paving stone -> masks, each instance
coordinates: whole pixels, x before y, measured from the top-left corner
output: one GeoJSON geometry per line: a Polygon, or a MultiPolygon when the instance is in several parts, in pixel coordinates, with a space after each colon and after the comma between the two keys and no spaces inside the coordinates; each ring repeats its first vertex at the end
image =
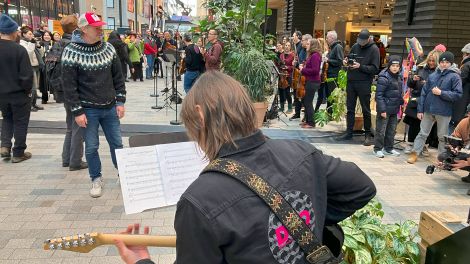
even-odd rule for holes
{"type": "Polygon", "coordinates": [[[39,174],[38,179],[47,179],[45,180],[52,179],[63,179],[67,176],[64,174],[42,174],[44,175],[40,175],[39,174]]]}
{"type": "Polygon", "coordinates": [[[35,239],[10,239],[9,241],[4,248],[11,248],[15,249],[18,248],[29,249],[32,245],[34,243],[35,239]]]}

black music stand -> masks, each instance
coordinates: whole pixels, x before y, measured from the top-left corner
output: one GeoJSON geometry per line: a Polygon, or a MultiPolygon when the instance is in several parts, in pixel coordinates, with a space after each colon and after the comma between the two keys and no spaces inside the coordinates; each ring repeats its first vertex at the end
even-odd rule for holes
{"type": "MultiPolygon", "coordinates": [[[[152,97],[155,97],[155,106],[152,106],[151,109],[160,110],[164,107],[162,106],[158,106],[158,96],[159,98],[158,91],[158,82],[157,77],[158,71],[157,73],[156,68],[154,64],[153,74],[154,73],[153,77],[154,83],[153,82],[154,94],[149,95],[152,97]]],[[[156,59],[157,60],[159,60],[158,56],[156,59]]]]}
{"type": "Polygon", "coordinates": [[[171,120],[169,124],[176,125],[181,125],[182,123],[178,118],[178,99],[179,97],[177,89],[176,71],[176,67],[177,57],[171,50],[163,53],[167,56],[168,61],[172,63],[172,94],[170,97],[170,102],[171,100],[171,96],[175,101],[176,106],[175,113],[175,120],[171,120]]]}

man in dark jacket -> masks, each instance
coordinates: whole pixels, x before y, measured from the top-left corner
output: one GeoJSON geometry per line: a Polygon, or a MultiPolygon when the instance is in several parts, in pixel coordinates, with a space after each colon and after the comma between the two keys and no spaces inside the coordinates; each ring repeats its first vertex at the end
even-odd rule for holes
{"type": "MultiPolygon", "coordinates": [[[[340,41],[338,41],[336,31],[329,31],[326,36],[326,40],[330,48],[330,51],[327,56],[327,60],[328,66],[326,84],[327,88],[326,97],[327,99],[333,91],[337,86],[336,83],[338,76],[340,70],[343,65],[344,53],[343,48],[340,41]]],[[[327,100],[327,108],[330,113],[332,113],[332,109],[330,108],[331,102],[327,100]]]]}
{"type": "Polygon", "coordinates": [[[64,50],[61,58],[62,64],[63,85],[66,103],[73,115],[77,124],[85,129],[85,154],[92,185],[90,192],[91,197],[96,198],[101,196],[103,184],[101,169],[101,163],[98,152],[99,144],[98,128],[101,126],[110,147],[111,156],[114,166],[117,167],[115,150],[123,147],[122,142],[119,119],[123,117],[125,112],[124,105],[126,97],[125,84],[119,58],[113,46],[109,43],[101,41],[103,33],[101,26],[106,25],[94,13],[88,12],[80,16],[78,23],[79,29],[74,31],[71,42],[64,50]]]}
{"type": "Polygon", "coordinates": [[[28,54],[25,48],[15,43],[18,35],[18,24],[11,18],[7,15],[1,13],[0,18],[0,106],[3,119],[1,133],[1,148],[0,152],[1,158],[10,159],[12,150],[13,154],[12,162],[17,163],[31,158],[31,153],[25,152],[27,132],[30,117],[31,107],[31,94],[33,83],[33,71],[28,54]],[[14,147],[11,143],[14,136],[15,142],[14,147]]]}
{"type": "MultiPolygon", "coordinates": [[[[62,73],[61,59],[62,53],[65,48],[71,41],[72,37],[72,33],[77,27],[77,19],[75,15],[70,15],[61,19],[60,22],[64,33],[60,41],[54,44],[51,51],[46,59],[46,64],[48,68],[53,68],[48,70],[48,78],[51,86],[55,92],[56,96],[57,102],[65,102],[64,89],[62,83],[63,76],[62,73]]],[[[62,156],[62,167],[69,167],[70,171],[85,169],[88,167],[87,163],[82,161],[83,154],[84,130],[74,121],[74,117],[68,105],[64,103],[64,107],[66,112],[66,125],[67,127],[63,145],[62,156]]]]}
{"type": "Polygon", "coordinates": [[[129,59],[128,45],[123,42],[120,37],[119,33],[117,31],[113,31],[109,34],[108,38],[108,42],[113,45],[119,58],[121,63],[122,71],[125,81],[128,82],[127,78],[126,80],[127,74],[127,67],[129,67],[131,73],[135,72],[134,71],[130,57],[129,59]]]}
{"type": "Polygon", "coordinates": [[[418,102],[418,117],[421,121],[420,127],[420,131],[414,142],[413,149],[407,162],[411,164],[417,162],[418,153],[422,152],[426,140],[434,123],[437,122],[437,128],[439,141],[438,152],[441,153],[445,152],[445,148],[444,135],[448,135],[449,127],[449,123],[451,119],[453,103],[462,97],[462,82],[459,74],[460,72],[454,64],[454,55],[450,52],[445,52],[439,56],[439,65],[437,70],[429,76],[428,80],[422,89],[421,96],[418,102]]]}
{"type": "Polygon", "coordinates": [[[374,142],[371,138],[371,112],[370,107],[371,87],[374,76],[379,72],[380,54],[377,46],[371,38],[369,31],[367,29],[363,29],[358,36],[357,43],[352,46],[349,57],[342,62],[348,66],[347,87],[347,127],[346,134],[336,139],[339,140],[348,140],[352,139],[353,130],[355,119],[355,113],[357,98],[359,98],[364,119],[365,140],[364,143],[365,146],[369,146],[374,142]]]}

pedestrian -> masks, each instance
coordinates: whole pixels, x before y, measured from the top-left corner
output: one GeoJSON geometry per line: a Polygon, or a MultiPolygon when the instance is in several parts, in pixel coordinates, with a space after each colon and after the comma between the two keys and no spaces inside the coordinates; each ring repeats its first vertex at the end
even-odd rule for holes
{"type": "Polygon", "coordinates": [[[401,57],[393,55],[389,58],[387,67],[379,74],[376,92],[376,106],[377,111],[376,122],[376,131],[374,139],[375,142],[373,151],[376,157],[382,158],[386,155],[398,156],[401,154],[393,148],[397,125],[398,121],[397,117],[401,106],[404,102],[403,97],[403,90],[402,85],[403,79],[400,72],[401,68],[401,57]]]}
{"type": "Polygon", "coordinates": [[[463,57],[460,68],[461,72],[462,86],[462,97],[458,100],[457,100],[453,106],[451,125],[452,128],[456,126],[460,121],[460,120],[466,116],[466,108],[470,101],[470,75],[469,77],[470,71],[470,43],[462,48],[462,57],[463,57]]]}
{"type": "Polygon", "coordinates": [[[11,159],[14,164],[31,158],[32,154],[25,151],[27,147],[26,142],[28,126],[30,118],[31,104],[31,95],[33,84],[33,70],[30,61],[29,55],[26,50],[15,42],[18,35],[18,25],[12,18],[5,14],[0,14],[0,108],[3,118],[1,132],[1,145],[0,156],[4,159],[11,159]],[[15,140],[14,145],[12,143],[13,136],[15,140]]]}
{"type": "Polygon", "coordinates": [[[346,134],[336,139],[340,141],[352,139],[353,130],[355,121],[357,98],[359,98],[364,121],[365,139],[363,145],[366,146],[370,146],[373,142],[371,134],[371,116],[370,103],[372,82],[375,75],[379,72],[380,60],[380,54],[377,46],[371,37],[369,30],[364,29],[358,34],[357,43],[353,45],[347,59],[343,61],[344,65],[348,66],[346,91],[347,95],[346,101],[347,107],[347,118],[346,123],[347,125],[346,134]]]}
{"type": "Polygon", "coordinates": [[[98,16],[91,12],[87,12],[78,18],[78,29],[73,32],[71,43],[65,47],[61,58],[62,66],[63,85],[66,104],[70,109],[77,124],[85,129],[85,154],[88,165],[88,169],[92,183],[89,196],[96,198],[102,195],[103,180],[102,178],[101,163],[98,151],[99,147],[99,138],[98,129],[101,125],[110,149],[113,164],[117,169],[115,150],[123,147],[122,142],[119,119],[124,117],[125,110],[124,105],[126,98],[125,85],[120,60],[114,48],[110,43],[101,41],[103,33],[102,26],[107,23],[100,21],[98,16]]]}
{"type": "Polygon", "coordinates": [[[138,77],[142,83],[143,81],[143,72],[142,62],[143,64],[141,44],[140,38],[138,38],[136,33],[134,32],[130,32],[129,37],[129,41],[128,45],[129,55],[130,60],[132,63],[132,69],[134,69],[135,70],[131,73],[132,79],[136,82],[138,77]]]}
{"type": "MultiPolygon", "coordinates": [[[[318,239],[332,254],[331,261],[340,253],[343,240],[337,223],[350,216],[369,202],[375,195],[376,189],[371,179],[352,162],[348,162],[326,155],[311,145],[299,140],[277,140],[268,138],[256,126],[256,116],[251,100],[242,85],[231,77],[218,71],[209,71],[200,76],[183,102],[181,116],[190,138],[198,143],[211,163],[209,168],[217,167],[225,158],[242,164],[258,175],[250,175],[262,192],[268,189],[264,182],[270,182],[279,192],[278,199],[273,199],[274,211],[282,195],[297,211],[297,216],[294,212],[288,217],[294,220],[286,227],[263,200],[246,185],[226,174],[214,171],[202,173],[183,194],[178,203],[175,217],[176,243],[176,263],[182,264],[191,263],[307,263],[306,256],[310,254],[299,247],[288,228],[298,228],[302,221],[307,232],[313,232],[318,239]],[[331,235],[332,231],[339,235],[331,235]]],[[[119,239],[116,243],[122,259],[127,263],[152,264],[147,247],[128,247],[119,239]]],[[[126,232],[138,234],[140,225],[129,226],[126,232]]],[[[230,170],[236,175],[241,166],[235,164],[230,170]]],[[[144,233],[149,233],[149,227],[144,227],[144,233]]]]}
{"type": "Polygon", "coordinates": [[[222,42],[218,40],[218,31],[214,29],[209,30],[207,41],[212,45],[208,48],[203,50],[202,54],[203,54],[205,61],[205,70],[209,71],[210,70],[220,70],[221,64],[221,59],[223,52],[223,44],[222,42]]]}
{"type": "Polygon", "coordinates": [[[148,34],[145,36],[144,43],[144,54],[146,57],[147,64],[146,71],[146,79],[152,79],[153,77],[154,65],[155,57],[157,56],[158,48],[154,40],[151,35],[151,31],[147,29],[146,33],[148,34]]]}
{"type": "Polygon", "coordinates": [[[184,60],[185,67],[184,80],[184,89],[187,95],[196,80],[202,72],[204,68],[204,59],[200,51],[199,47],[192,42],[192,37],[189,33],[185,34],[183,39],[185,43],[186,49],[185,47],[184,60]]]}
{"type": "Polygon", "coordinates": [[[39,40],[36,40],[31,29],[27,26],[23,26],[20,30],[21,30],[21,34],[20,45],[24,47],[28,53],[30,60],[31,65],[33,69],[33,82],[32,95],[31,99],[32,103],[31,111],[36,112],[45,108],[37,105],[37,96],[38,98],[37,90],[39,89],[40,77],[40,54],[35,50],[40,48],[40,44],[39,40]]]}
{"type": "MultiPolygon", "coordinates": [[[[410,89],[410,97],[405,110],[405,116],[403,122],[408,125],[407,141],[408,143],[404,151],[405,154],[409,154],[412,150],[413,143],[420,130],[420,126],[421,120],[417,116],[418,112],[417,112],[419,100],[421,95],[422,88],[427,81],[429,76],[436,70],[439,60],[439,56],[442,52],[435,50],[430,52],[425,60],[417,66],[417,71],[408,78],[407,85],[410,89]]],[[[428,150],[425,145],[421,154],[424,156],[429,156],[428,150]]]]}
{"type": "Polygon", "coordinates": [[[109,34],[108,38],[108,42],[113,45],[117,53],[120,60],[122,71],[124,77],[126,82],[128,82],[127,77],[127,67],[129,67],[131,74],[134,72],[133,65],[130,59],[129,54],[128,45],[123,42],[121,38],[119,33],[117,31],[113,31],[109,34]]]}
{"type": "MultiPolygon", "coordinates": [[[[40,67],[40,80],[39,89],[41,93],[41,102],[43,105],[48,103],[49,96],[49,92],[53,92],[48,90],[48,81],[45,75],[46,75],[46,67],[40,67]]],[[[42,39],[40,43],[40,54],[42,54],[42,59],[45,63],[47,56],[51,50],[52,47],[54,42],[52,40],[52,33],[46,30],[42,36],[42,39]]]]}
{"type": "Polygon", "coordinates": [[[407,161],[408,163],[412,164],[416,162],[418,158],[418,154],[422,152],[426,140],[434,123],[437,122],[437,131],[439,140],[438,151],[439,154],[445,152],[445,147],[444,136],[449,134],[449,123],[451,119],[453,103],[457,101],[462,95],[462,83],[459,70],[454,63],[454,54],[448,51],[441,54],[439,58],[439,65],[437,70],[429,76],[428,80],[422,89],[421,95],[418,104],[417,117],[421,120],[420,131],[414,142],[413,148],[407,161]]]}
{"type": "MultiPolygon", "coordinates": [[[[326,98],[328,98],[337,86],[337,81],[339,72],[343,66],[344,52],[343,48],[341,44],[342,42],[338,40],[336,31],[329,31],[326,36],[327,44],[329,45],[330,51],[327,56],[325,63],[328,64],[326,84],[326,98]]],[[[327,108],[330,115],[333,113],[333,109],[331,107],[331,102],[327,101],[327,108]]]]}

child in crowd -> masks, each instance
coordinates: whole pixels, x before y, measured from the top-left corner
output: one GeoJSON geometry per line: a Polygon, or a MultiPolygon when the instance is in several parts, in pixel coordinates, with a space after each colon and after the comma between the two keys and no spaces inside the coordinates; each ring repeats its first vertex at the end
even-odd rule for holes
{"type": "Polygon", "coordinates": [[[402,77],[400,73],[401,67],[401,58],[398,56],[390,56],[387,68],[380,73],[377,84],[376,97],[376,106],[377,110],[376,125],[375,143],[373,152],[377,157],[382,158],[386,155],[400,156],[399,152],[393,149],[394,139],[396,131],[397,121],[397,115],[400,109],[400,107],[404,102],[403,98],[402,77]]]}

